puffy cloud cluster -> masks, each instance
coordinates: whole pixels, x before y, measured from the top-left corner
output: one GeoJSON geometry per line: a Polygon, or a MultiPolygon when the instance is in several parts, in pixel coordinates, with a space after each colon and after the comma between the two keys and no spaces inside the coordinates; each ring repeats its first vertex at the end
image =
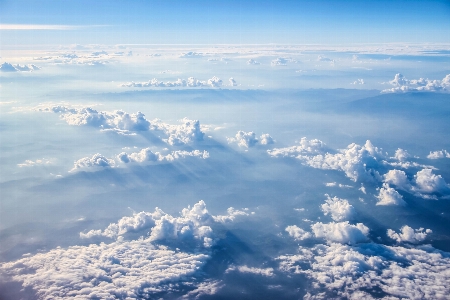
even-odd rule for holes
{"type": "Polygon", "coordinates": [[[274,272],[273,274],[274,269],[272,268],[261,268],[249,267],[245,265],[241,266],[233,266],[229,267],[226,271],[226,273],[233,271],[238,271],[241,273],[246,273],[270,277],[274,276],[274,272]]]}
{"type": "Polygon", "coordinates": [[[294,59],[288,58],[279,57],[271,61],[271,65],[274,66],[286,66],[287,64],[288,63],[293,62],[291,63],[296,63],[296,61],[294,59]]]}
{"type": "Polygon", "coordinates": [[[129,154],[125,152],[120,153],[117,157],[118,160],[123,163],[137,162],[138,163],[168,161],[173,161],[177,159],[189,157],[197,157],[205,159],[209,157],[209,152],[205,150],[203,151],[198,150],[188,151],[181,150],[173,151],[171,153],[164,155],[159,152],[152,152],[150,148],[145,148],[140,151],[129,154]]]}
{"type": "Polygon", "coordinates": [[[342,221],[351,219],[355,215],[355,210],[353,206],[349,204],[348,200],[335,197],[331,198],[328,194],[326,194],[327,198],[325,203],[320,206],[325,215],[330,214],[332,219],[335,221],[342,221]]]}
{"type": "Polygon", "coordinates": [[[113,167],[115,166],[115,162],[113,159],[109,159],[102,155],[98,153],[94,154],[91,158],[89,157],[85,157],[75,161],[73,169],[69,171],[72,172],[76,171],[80,169],[83,169],[95,167],[113,167]]]}
{"type": "Polygon", "coordinates": [[[450,74],[446,75],[442,80],[433,80],[421,78],[416,80],[409,80],[405,78],[401,73],[397,73],[394,78],[394,79],[388,82],[390,84],[395,87],[390,89],[386,89],[381,92],[387,93],[391,92],[392,93],[400,92],[419,91],[437,91],[448,90],[450,87],[450,74]]]}
{"type": "MultiPolygon", "coordinates": [[[[118,85],[121,87],[206,87],[210,87],[217,88],[222,86],[223,82],[220,78],[215,76],[205,81],[199,80],[193,77],[189,77],[187,80],[183,79],[178,79],[175,81],[165,81],[167,82],[160,81],[155,78],[146,82],[131,82],[125,83],[118,85]]],[[[231,78],[230,83],[237,84],[235,80],[231,78]]]]}
{"type": "Polygon", "coordinates": [[[300,146],[296,146],[284,148],[276,148],[272,150],[268,150],[268,154],[274,157],[293,157],[303,161],[303,163],[314,168],[323,169],[337,170],[345,172],[346,176],[356,182],[358,180],[369,180],[378,179],[379,175],[377,169],[385,157],[385,154],[368,140],[363,146],[353,143],[345,149],[338,150],[338,153],[328,153],[332,150],[327,148],[323,142],[316,139],[308,141],[305,137],[300,140],[300,146]]]}
{"type": "Polygon", "coordinates": [[[295,225],[291,225],[286,227],[285,230],[294,240],[300,241],[312,237],[312,234],[295,225]]]}
{"type": "Polygon", "coordinates": [[[238,131],[235,136],[231,138],[227,138],[228,143],[235,143],[240,147],[250,148],[258,144],[258,142],[263,145],[273,144],[274,142],[273,138],[268,134],[262,134],[259,139],[257,138],[255,133],[251,131],[250,132],[238,131]]]}
{"type": "Polygon", "coordinates": [[[248,65],[260,65],[260,62],[257,61],[253,59],[249,59],[247,62],[248,65]]]}
{"type": "Polygon", "coordinates": [[[426,157],[429,159],[435,159],[446,158],[450,158],[450,153],[446,150],[442,150],[438,151],[435,151],[431,152],[430,150],[430,154],[426,157]]]}
{"type": "Polygon", "coordinates": [[[38,159],[34,161],[30,160],[26,160],[22,163],[16,165],[19,167],[30,167],[44,165],[49,165],[53,163],[53,159],[49,159],[43,158],[42,159],[38,159]]]}
{"type": "Polygon", "coordinates": [[[404,204],[402,197],[399,193],[388,185],[393,185],[402,190],[413,194],[420,197],[432,199],[437,199],[436,194],[445,194],[450,192],[450,186],[445,182],[444,178],[440,175],[433,174],[433,170],[425,168],[417,172],[414,176],[413,180],[409,180],[405,172],[401,170],[390,170],[383,176],[384,180],[383,186],[380,190],[379,200],[380,199],[379,205],[398,204],[404,204]]]}
{"type": "MultiPolygon", "coordinates": [[[[249,216],[249,213],[247,213],[248,209],[240,210],[231,207],[227,209],[227,215],[221,215],[213,216],[214,221],[222,223],[227,223],[235,221],[236,218],[238,217],[245,216],[249,216]]],[[[254,214],[254,212],[251,212],[251,214],[254,214]]]]}
{"type": "Polygon", "coordinates": [[[117,110],[112,112],[104,111],[98,111],[90,107],[75,108],[58,105],[40,106],[35,110],[60,113],[62,119],[66,121],[69,125],[77,125],[75,126],[87,125],[101,128],[105,131],[113,131],[122,134],[128,134],[136,132],[152,130],[159,130],[164,132],[168,136],[164,141],[171,145],[181,145],[203,140],[204,135],[199,120],[192,120],[185,118],[178,121],[182,124],[175,125],[165,123],[158,119],[149,121],[142,112],[129,114],[121,110],[117,110]]]}
{"type": "Polygon", "coordinates": [[[358,223],[355,225],[351,224],[347,221],[343,222],[333,222],[326,224],[320,222],[316,223],[311,226],[313,232],[316,237],[325,239],[331,243],[355,244],[367,241],[367,236],[369,232],[369,228],[362,223],[358,223]]]}
{"type": "Polygon", "coordinates": [[[26,72],[30,72],[38,70],[42,69],[41,68],[33,64],[24,65],[16,64],[15,65],[5,62],[4,63],[0,65],[0,72],[19,72],[17,71],[26,72]]]}
{"type": "Polygon", "coordinates": [[[156,247],[148,238],[129,241],[119,241],[108,244],[103,243],[99,245],[75,246],[64,249],[58,248],[45,253],[41,253],[12,262],[0,264],[0,271],[10,276],[15,281],[22,282],[23,288],[32,288],[40,299],[61,299],[68,298],[91,299],[135,299],[150,298],[155,294],[163,292],[177,291],[177,284],[183,282],[194,285],[192,277],[205,263],[210,257],[205,253],[188,253],[169,250],[165,247],[156,247]]]}
{"type": "Polygon", "coordinates": [[[376,197],[380,200],[377,203],[377,205],[406,205],[406,203],[403,199],[403,196],[399,194],[396,190],[390,187],[387,183],[383,183],[383,185],[379,190],[379,195],[376,197]]]}
{"type": "Polygon", "coordinates": [[[376,299],[381,296],[376,290],[381,290],[385,295],[385,299],[445,299],[450,291],[448,284],[450,277],[448,270],[450,266],[450,254],[435,249],[429,246],[423,246],[419,248],[391,247],[370,243],[352,246],[334,243],[329,245],[318,245],[310,249],[300,247],[299,254],[279,257],[281,271],[305,274],[310,280],[307,294],[304,299],[333,299],[337,298],[356,299],[376,299]]]}
{"type": "Polygon", "coordinates": [[[400,233],[396,233],[394,230],[390,229],[387,230],[387,236],[399,242],[418,243],[426,239],[428,233],[429,234],[432,233],[432,230],[428,229],[425,230],[424,228],[414,229],[406,225],[401,228],[400,233]]]}
{"type": "Polygon", "coordinates": [[[357,79],[357,80],[351,83],[351,84],[356,85],[363,85],[365,84],[364,79],[357,79]]]}

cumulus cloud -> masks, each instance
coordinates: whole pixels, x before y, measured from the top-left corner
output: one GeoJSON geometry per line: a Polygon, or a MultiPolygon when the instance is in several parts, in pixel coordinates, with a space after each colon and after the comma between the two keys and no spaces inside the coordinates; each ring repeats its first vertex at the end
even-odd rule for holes
{"type": "Polygon", "coordinates": [[[192,52],[194,51],[191,51],[187,52],[181,53],[179,57],[182,58],[189,58],[200,57],[204,55],[202,53],[192,52]]]}
{"type": "Polygon", "coordinates": [[[74,246],[66,249],[58,248],[45,253],[41,253],[12,262],[0,264],[0,270],[12,277],[14,281],[22,282],[23,288],[32,288],[40,299],[84,298],[95,299],[115,299],[122,298],[134,299],[151,298],[154,294],[177,290],[177,283],[182,282],[193,284],[192,277],[205,263],[209,259],[209,255],[202,253],[190,253],[168,250],[167,248],[154,246],[148,238],[129,241],[119,241],[108,244],[102,243],[98,245],[93,244],[88,246],[74,246]]]}
{"type": "Polygon", "coordinates": [[[271,65],[274,66],[285,66],[289,63],[296,63],[297,61],[291,58],[286,58],[280,57],[271,61],[271,65]]]}
{"type": "Polygon", "coordinates": [[[4,63],[0,65],[0,72],[19,72],[17,71],[24,72],[30,72],[38,70],[42,69],[41,68],[33,64],[24,65],[16,64],[15,65],[5,62],[4,63]]]}
{"type": "Polygon", "coordinates": [[[268,134],[262,134],[259,139],[261,144],[264,145],[274,144],[275,142],[275,140],[268,134]]]}
{"type": "Polygon", "coordinates": [[[290,225],[292,226],[287,226],[285,229],[286,232],[288,232],[289,236],[293,237],[295,240],[300,241],[312,237],[312,234],[295,225],[290,225]]]}
{"type": "Polygon", "coordinates": [[[446,150],[442,150],[438,151],[435,151],[431,152],[430,150],[430,154],[426,157],[429,159],[435,159],[446,158],[450,158],[450,153],[446,150]]]}
{"type": "Polygon", "coordinates": [[[450,279],[450,275],[447,271],[450,267],[450,254],[433,248],[429,246],[423,246],[419,248],[392,247],[370,243],[352,246],[339,244],[319,245],[309,249],[300,246],[298,254],[278,257],[281,271],[305,274],[309,279],[308,292],[304,299],[333,299],[337,298],[358,299],[375,299],[381,296],[374,290],[381,290],[385,295],[385,299],[445,299],[449,291],[447,283],[450,279]]]}
{"type": "Polygon", "coordinates": [[[401,228],[400,233],[396,233],[394,230],[390,229],[387,230],[387,236],[399,242],[418,243],[426,239],[428,233],[429,235],[433,231],[429,229],[420,228],[415,230],[407,225],[406,225],[401,228]]]}
{"type": "Polygon", "coordinates": [[[357,80],[351,83],[351,84],[356,85],[363,85],[365,84],[364,79],[357,79],[357,80]]]}
{"type": "Polygon", "coordinates": [[[26,160],[22,163],[16,165],[19,167],[29,167],[45,165],[49,165],[53,163],[54,161],[54,159],[50,159],[42,158],[43,159],[38,159],[34,161],[32,160],[26,160]]]}
{"type": "Polygon", "coordinates": [[[247,62],[248,65],[260,65],[260,62],[257,61],[253,59],[249,59],[247,62]]]}
{"type": "Polygon", "coordinates": [[[231,77],[229,80],[229,85],[232,86],[237,86],[237,83],[235,79],[231,77]]]}
{"type": "MultiPolygon", "coordinates": [[[[237,217],[246,216],[250,216],[248,215],[250,214],[243,210],[238,210],[232,207],[231,207],[227,209],[227,215],[221,215],[213,216],[213,218],[216,222],[225,223],[234,222],[237,217]]],[[[250,213],[253,214],[254,214],[254,212],[250,213]]],[[[244,209],[247,210],[249,209],[244,209]]]]}
{"type": "Polygon", "coordinates": [[[367,236],[369,232],[369,228],[362,223],[358,223],[355,225],[351,224],[347,221],[345,222],[333,222],[326,224],[319,222],[312,225],[311,227],[314,234],[317,238],[323,238],[332,243],[355,244],[368,241],[367,236]]]}
{"type": "Polygon", "coordinates": [[[223,82],[220,78],[215,76],[205,81],[199,80],[193,77],[189,77],[188,79],[178,79],[175,81],[168,81],[164,82],[159,80],[155,78],[146,82],[129,82],[118,85],[121,87],[208,87],[217,88],[222,86],[223,82]]]}
{"type": "Polygon", "coordinates": [[[390,187],[387,183],[383,183],[382,187],[379,189],[379,193],[377,197],[379,200],[376,205],[406,205],[406,203],[403,199],[403,196],[399,194],[396,190],[390,187]]]}
{"type": "Polygon", "coordinates": [[[121,110],[116,110],[112,112],[104,111],[98,111],[90,107],[76,108],[58,105],[48,105],[46,106],[40,106],[34,109],[40,111],[59,113],[61,114],[61,118],[69,124],[78,126],[85,125],[101,128],[104,131],[113,131],[119,134],[133,134],[137,132],[153,130],[158,130],[164,132],[168,138],[161,139],[171,145],[182,145],[204,140],[204,133],[198,120],[192,120],[185,118],[178,120],[181,124],[167,124],[158,119],[149,121],[142,112],[129,114],[121,110]]]}
{"type": "Polygon", "coordinates": [[[75,161],[73,169],[70,170],[70,172],[73,172],[80,169],[83,169],[95,167],[103,167],[101,168],[109,167],[113,167],[115,166],[115,162],[113,159],[109,159],[98,153],[96,154],[95,154],[91,157],[85,157],[75,161]]]}
{"type": "Polygon", "coordinates": [[[355,214],[355,210],[353,206],[349,204],[348,200],[335,197],[331,198],[328,194],[326,194],[327,198],[324,204],[321,205],[321,208],[325,215],[330,214],[332,219],[335,221],[342,221],[351,219],[355,214]]]}
{"type": "Polygon", "coordinates": [[[413,187],[413,191],[420,193],[418,194],[425,193],[444,193],[449,192],[450,186],[447,184],[442,176],[433,174],[433,170],[429,169],[422,169],[424,170],[418,171],[414,177],[414,181],[416,185],[413,187]]]}
{"type": "Polygon", "coordinates": [[[274,272],[273,274],[274,269],[272,268],[261,268],[249,267],[245,265],[241,266],[233,266],[229,267],[226,271],[226,273],[233,271],[238,271],[241,273],[246,273],[270,277],[274,276],[274,272]]]}
{"type": "Polygon", "coordinates": [[[177,159],[189,157],[196,157],[200,158],[205,159],[209,158],[209,152],[205,150],[203,151],[198,150],[188,151],[181,150],[173,151],[170,153],[165,155],[158,152],[154,152],[149,148],[144,148],[138,152],[134,152],[130,154],[123,152],[117,155],[117,158],[120,162],[125,163],[135,162],[140,163],[150,162],[173,161],[177,159]]]}
{"type": "Polygon", "coordinates": [[[346,149],[338,150],[338,153],[329,153],[328,151],[335,152],[330,149],[321,141],[316,139],[308,141],[305,137],[300,140],[300,146],[296,146],[284,148],[276,148],[272,150],[268,150],[268,154],[274,157],[293,157],[299,159],[305,164],[311,167],[321,169],[339,170],[345,172],[346,176],[356,182],[358,180],[378,180],[380,177],[377,170],[386,157],[382,150],[372,145],[368,139],[363,147],[352,142],[346,149]]]}
{"type": "Polygon", "coordinates": [[[393,77],[395,78],[387,83],[395,87],[390,89],[386,89],[381,92],[386,93],[407,92],[412,91],[447,91],[450,87],[450,74],[446,75],[442,80],[433,80],[421,78],[416,80],[409,80],[405,78],[402,74],[398,73],[393,77]]]}
{"type": "Polygon", "coordinates": [[[405,190],[409,190],[412,188],[411,187],[405,172],[401,170],[399,170],[393,169],[395,170],[390,170],[383,176],[384,178],[384,182],[389,184],[394,185],[401,189],[405,190]]]}
{"type": "Polygon", "coordinates": [[[235,136],[234,138],[227,138],[228,142],[229,143],[236,143],[241,147],[245,147],[247,148],[255,146],[258,142],[258,140],[255,133],[251,131],[250,132],[238,131],[235,136]]]}

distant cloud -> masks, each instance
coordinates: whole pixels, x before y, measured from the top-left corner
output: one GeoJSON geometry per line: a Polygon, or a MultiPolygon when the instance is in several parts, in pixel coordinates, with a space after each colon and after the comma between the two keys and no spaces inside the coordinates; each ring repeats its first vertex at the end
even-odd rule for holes
{"type": "Polygon", "coordinates": [[[285,66],[289,63],[296,63],[297,61],[291,58],[287,58],[279,57],[279,58],[272,60],[271,63],[272,66],[285,66]]]}
{"type": "Polygon", "coordinates": [[[51,159],[41,158],[43,159],[38,159],[34,161],[30,160],[26,160],[22,163],[16,165],[19,167],[31,167],[35,166],[48,165],[53,164],[54,160],[55,159],[51,159]]]}
{"type": "Polygon", "coordinates": [[[379,195],[376,197],[380,200],[377,203],[377,205],[406,205],[406,203],[403,199],[403,196],[399,194],[396,190],[392,188],[386,183],[384,183],[382,187],[379,190],[379,195]]]}
{"type": "Polygon", "coordinates": [[[363,85],[365,84],[364,79],[357,79],[357,80],[351,83],[351,84],[356,85],[363,85]]]}
{"type": "Polygon", "coordinates": [[[83,169],[95,167],[103,167],[101,168],[109,167],[113,167],[115,166],[115,162],[113,159],[109,159],[98,153],[96,154],[95,154],[91,157],[85,157],[75,161],[73,169],[70,170],[70,172],[73,172],[80,169],[83,169]]]}
{"type": "Polygon", "coordinates": [[[18,64],[15,65],[5,62],[4,63],[0,65],[0,72],[18,72],[16,71],[25,72],[30,72],[34,71],[42,69],[41,68],[33,64],[26,65],[22,65],[18,64]]]}
{"type": "Polygon", "coordinates": [[[200,57],[204,55],[201,53],[194,52],[190,51],[190,52],[181,53],[179,57],[182,58],[187,58],[200,57]]]}
{"type": "MultiPolygon", "coordinates": [[[[205,81],[199,80],[193,77],[189,77],[188,79],[178,79],[175,81],[165,81],[167,82],[160,81],[155,78],[146,82],[131,82],[125,83],[118,85],[121,87],[207,87],[218,88],[222,86],[223,82],[220,78],[215,76],[205,81]]],[[[238,84],[234,80],[233,78],[234,84],[238,84]]]]}
{"type": "Polygon", "coordinates": [[[394,230],[390,229],[387,230],[387,236],[395,240],[400,243],[400,242],[417,243],[422,241],[426,238],[428,234],[432,233],[432,230],[428,229],[425,230],[424,228],[414,229],[406,225],[401,228],[400,233],[396,233],[394,230]]]}
{"type": "Polygon", "coordinates": [[[260,62],[257,61],[253,59],[249,59],[247,62],[248,65],[260,65],[260,62]]]}
{"type": "Polygon", "coordinates": [[[435,151],[431,152],[430,150],[430,154],[426,157],[429,159],[437,159],[446,158],[450,158],[450,153],[446,150],[442,150],[438,151],[435,151]]]}
{"type": "Polygon", "coordinates": [[[227,138],[229,144],[230,143],[236,143],[239,147],[243,147],[248,148],[253,147],[259,143],[262,145],[266,145],[273,144],[274,142],[273,138],[268,134],[263,134],[259,139],[257,138],[255,133],[251,131],[250,132],[238,131],[235,136],[236,137],[227,138]]]}
{"type": "Polygon", "coordinates": [[[286,227],[285,230],[289,235],[290,236],[296,240],[299,241],[313,237],[312,236],[312,234],[295,225],[291,225],[286,227]]]}
{"type": "Polygon", "coordinates": [[[233,266],[229,267],[226,271],[226,273],[233,271],[238,271],[241,273],[247,273],[264,276],[269,277],[275,276],[274,275],[273,271],[275,270],[272,268],[263,268],[249,267],[246,265],[242,265],[244,266],[233,266]]]}
{"type": "Polygon", "coordinates": [[[415,91],[426,91],[430,92],[441,91],[448,91],[450,88],[450,74],[446,75],[442,80],[433,80],[421,78],[416,80],[409,80],[405,78],[402,74],[398,73],[393,77],[395,78],[387,83],[395,87],[388,89],[382,90],[382,93],[393,93],[415,91]]]}
{"type": "Polygon", "coordinates": [[[324,62],[330,62],[334,63],[334,60],[324,56],[320,55],[319,55],[317,59],[317,61],[324,62]]]}
{"type": "Polygon", "coordinates": [[[330,214],[332,219],[335,221],[341,221],[348,220],[354,217],[355,213],[355,209],[346,199],[342,199],[335,197],[331,198],[328,194],[326,194],[327,198],[324,204],[321,205],[321,208],[325,215],[330,214]]]}
{"type": "Polygon", "coordinates": [[[361,223],[357,223],[356,225],[349,224],[347,220],[346,222],[332,222],[328,224],[324,224],[320,222],[313,224],[311,227],[314,234],[317,238],[325,238],[329,242],[333,243],[350,244],[356,244],[361,242],[365,242],[368,240],[367,236],[369,232],[369,228],[361,223]]]}

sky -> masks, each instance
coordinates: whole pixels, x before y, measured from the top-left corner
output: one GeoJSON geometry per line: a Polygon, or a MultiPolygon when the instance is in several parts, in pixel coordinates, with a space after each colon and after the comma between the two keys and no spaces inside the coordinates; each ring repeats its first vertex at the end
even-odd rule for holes
{"type": "Polygon", "coordinates": [[[450,113],[450,14],[448,1],[45,1],[0,1],[0,299],[321,299],[445,299],[450,292],[450,134],[447,127],[450,113]]]}
{"type": "Polygon", "coordinates": [[[389,42],[431,43],[448,42],[450,5],[447,1],[235,1],[139,1],[97,1],[93,4],[89,1],[42,1],[38,4],[34,1],[2,1],[0,3],[0,18],[2,24],[51,25],[61,30],[2,30],[2,44],[27,44],[27,40],[35,44],[78,43],[175,44],[267,44],[271,43],[300,44],[384,43],[389,42]]]}

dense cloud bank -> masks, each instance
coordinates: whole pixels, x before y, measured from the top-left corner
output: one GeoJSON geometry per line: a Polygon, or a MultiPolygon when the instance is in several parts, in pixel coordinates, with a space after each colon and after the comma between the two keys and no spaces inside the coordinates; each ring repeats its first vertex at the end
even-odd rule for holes
{"type": "Polygon", "coordinates": [[[394,78],[394,79],[388,82],[391,85],[395,87],[381,91],[387,93],[405,92],[418,91],[432,91],[430,92],[439,91],[448,91],[450,88],[450,74],[446,75],[442,80],[433,80],[421,78],[420,79],[410,80],[406,78],[401,74],[397,73],[394,78]]]}

